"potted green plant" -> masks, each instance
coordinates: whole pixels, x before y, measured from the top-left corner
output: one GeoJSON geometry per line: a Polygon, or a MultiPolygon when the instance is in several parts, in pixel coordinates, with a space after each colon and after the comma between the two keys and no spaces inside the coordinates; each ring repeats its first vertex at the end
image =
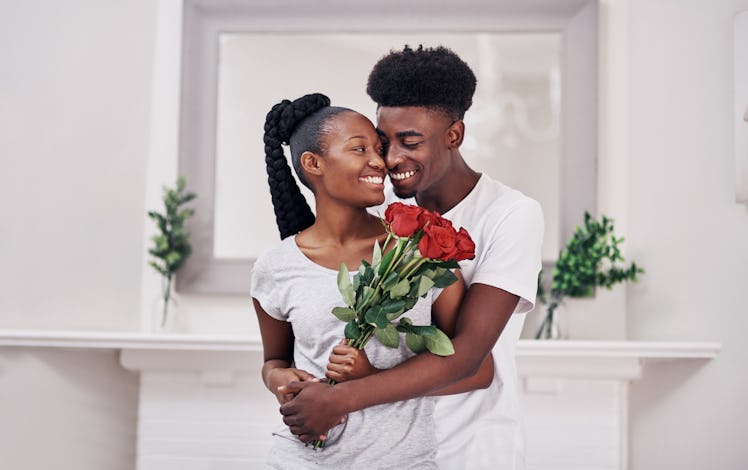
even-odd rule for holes
{"type": "Polygon", "coordinates": [[[546,305],[546,314],[535,337],[537,339],[546,339],[558,337],[555,314],[556,309],[563,301],[565,297],[579,298],[593,296],[596,287],[604,287],[610,289],[616,284],[627,281],[637,282],[637,275],[645,271],[633,262],[627,266],[618,265],[625,261],[618,246],[624,239],[615,237],[613,220],[603,215],[600,222],[585,211],[584,217],[584,225],[576,228],[574,234],[561,251],[552,272],[549,289],[544,285],[541,271],[538,281],[538,297],[541,303],[546,305]]]}
{"type": "Polygon", "coordinates": [[[181,207],[196,197],[194,193],[186,192],[186,180],[183,176],[177,179],[176,188],[164,187],[162,199],[164,206],[164,213],[153,211],[148,211],[148,215],[157,225],[158,233],[151,238],[153,246],[147,251],[154,259],[148,263],[162,276],[162,303],[160,325],[162,329],[166,325],[169,305],[173,300],[173,285],[175,274],[184,264],[191,253],[191,247],[189,241],[189,234],[185,226],[186,220],[194,214],[194,209],[181,207]]]}

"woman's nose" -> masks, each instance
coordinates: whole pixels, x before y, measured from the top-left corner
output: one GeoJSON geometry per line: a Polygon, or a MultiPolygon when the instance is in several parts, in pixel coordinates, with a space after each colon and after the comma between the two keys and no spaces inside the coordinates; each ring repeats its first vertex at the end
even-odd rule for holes
{"type": "Polygon", "coordinates": [[[383,159],[379,157],[375,158],[372,158],[368,163],[371,168],[378,170],[384,170],[385,168],[385,163],[383,159]]]}

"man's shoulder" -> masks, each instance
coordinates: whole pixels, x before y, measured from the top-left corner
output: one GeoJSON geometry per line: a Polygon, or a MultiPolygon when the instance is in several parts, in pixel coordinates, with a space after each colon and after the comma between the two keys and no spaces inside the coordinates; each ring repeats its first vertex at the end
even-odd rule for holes
{"type": "Polygon", "coordinates": [[[490,220],[500,221],[506,217],[515,214],[542,215],[541,206],[536,200],[520,191],[484,174],[481,179],[477,188],[478,192],[473,200],[467,201],[473,206],[475,210],[482,213],[490,220]]]}

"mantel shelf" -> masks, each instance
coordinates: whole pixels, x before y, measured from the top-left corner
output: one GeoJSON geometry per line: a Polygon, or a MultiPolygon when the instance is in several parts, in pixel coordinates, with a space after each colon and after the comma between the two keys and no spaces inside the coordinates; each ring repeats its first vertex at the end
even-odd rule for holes
{"type": "MultiPolygon", "coordinates": [[[[32,347],[84,349],[146,350],[249,352],[261,351],[261,342],[257,337],[234,335],[158,334],[131,332],[72,331],[56,330],[0,330],[0,347],[32,347]]],[[[633,340],[606,341],[587,340],[520,340],[516,351],[518,357],[533,357],[628,358],[635,358],[647,360],[668,359],[714,359],[721,349],[721,343],[715,342],[637,341],[633,340]]]]}

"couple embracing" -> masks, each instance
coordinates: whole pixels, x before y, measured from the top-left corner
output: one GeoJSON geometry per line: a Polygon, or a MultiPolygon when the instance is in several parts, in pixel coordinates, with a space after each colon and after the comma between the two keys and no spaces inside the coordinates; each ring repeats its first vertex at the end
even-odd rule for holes
{"type": "Polygon", "coordinates": [[[521,193],[470,168],[459,153],[465,131],[463,118],[471,103],[477,80],[468,65],[446,47],[412,49],[407,47],[384,56],[372,69],[366,91],[377,104],[376,128],[365,116],[345,108],[331,106],[328,98],[317,93],[277,104],[267,115],[264,140],[270,189],[282,242],[262,255],[253,267],[251,291],[264,346],[263,381],[279,400],[285,425],[278,429],[267,463],[268,468],[523,469],[523,445],[514,354],[526,312],[534,308],[544,221],[539,204],[521,193]],[[430,289],[407,313],[414,324],[435,325],[450,336],[455,354],[440,356],[427,352],[415,354],[402,345],[393,349],[371,340],[362,351],[342,342],[344,325],[329,312],[341,302],[336,279],[341,262],[354,272],[363,259],[372,263],[372,246],[386,241],[387,233],[380,218],[388,204],[398,201],[419,205],[468,230],[475,244],[475,257],[459,262],[459,281],[441,289],[430,289]],[[289,144],[292,164],[299,180],[313,191],[315,199],[316,218],[294,181],[283,151],[283,144],[289,144]],[[321,448],[306,444],[321,439],[327,443],[321,448]],[[335,386],[319,379],[325,376],[338,382],[335,386]]]}

